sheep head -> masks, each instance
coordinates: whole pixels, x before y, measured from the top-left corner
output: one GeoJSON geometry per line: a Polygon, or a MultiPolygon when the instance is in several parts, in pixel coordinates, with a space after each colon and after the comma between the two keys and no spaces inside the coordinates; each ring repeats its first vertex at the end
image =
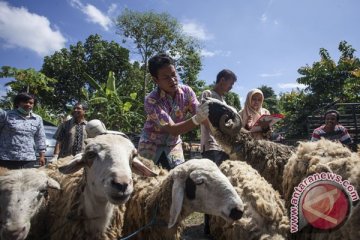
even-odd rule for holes
{"type": "Polygon", "coordinates": [[[172,197],[172,201],[170,209],[170,216],[168,226],[170,228],[175,225],[183,208],[185,208],[187,212],[201,212],[221,217],[228,222],[232,222],[241,218],[244,208],[244,204],[227,178],[221,172],[215,163],[207,159],[193,159],[195,160],[190,160],[178,166],[170,172],[170,176],[173,178],[172,197]]]}
{"type": "Polygon", "coordinates": [[[223,133],[224,134],[231,136],[236,136],[239,132],[241,128],[242,124],[241,118],[235,109],[216,99],[208,97],[206,100],[208,102],[209,106],[209,114],[208,118],[213,128],[217,129],[223,133]]]}
{"type": "Polygon", "coordinates": [[[138,160],[137,156],[137,152],[132,142],[124,136],[111,134],[107,134],[105,135],[100,135],[92,139],[88,139],[84,153],[80,155],[75,156],[71,162],[59,168],[59,171],[65,174],[70,174],[84,168],[86,172],[87,186],[92,195],[100,198],[104,198],[114,204],[123,204],[128,200],[133,190],[132,170],[138,174],[146,176],[155,176],[157,175],[138,160]]]}
{"type": "Polygon", "coordinates": [[[40,208],[44,206],[47,195],[48,188],[60,189],[59,183],[52,179],[43,171],[36,169],[23,169],[19,170],[9,170],[7,173],[0,177],[0,218],[0,239],[13,239],[22,240],[26,238],[29,232],[31,224],[31,220],[39,210],[40,208]]]}

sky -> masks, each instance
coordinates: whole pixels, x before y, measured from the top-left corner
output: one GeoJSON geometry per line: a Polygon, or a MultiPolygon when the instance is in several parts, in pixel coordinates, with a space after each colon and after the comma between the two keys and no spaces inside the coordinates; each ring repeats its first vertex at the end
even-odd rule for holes
{"type": "MultiPolygon", "coordinates": [[[[238,94],[243,105],[248,90],[265,85],[272,87],[277,95],[305,87],[297,84],[296,79],[300,76],[297,71],[300,67],[312,64],[320,59],[319,52],[320,48],[326,48],[336,62],[339,57],[338,44],[345,39],[355,50],[360,50],[359,12],[360,0],[201,0],[6,0],[0,0],[0,66],[10,66],[23,69],[32,68],[40,70],[45,56],[52,54],[56,51],[73,45],[80,41],[84,42],[89,35],[98,34],[108,41],[114,40],[126,48],[131,46],[122,45],[120,36],[116,34],[116,29],[112,21],[126,8],[140,12],[151,11],[169,14],[181,23],[185,33],[198,39],[202,47],[201,53],[203,66],[198,78],[210,84],[215,81],[217,73],[224,68],[232,70],[238,77],[232,91],[238,94]]],[[[0,79],[0,95],[4,95],[6,90],[3,85],[10,79],[0,79]]],[[[131,59],[135,60],[140,58],[133,52],[131,59]]],[[[359,58],[359,52],[354,53],[359,58]]]]}

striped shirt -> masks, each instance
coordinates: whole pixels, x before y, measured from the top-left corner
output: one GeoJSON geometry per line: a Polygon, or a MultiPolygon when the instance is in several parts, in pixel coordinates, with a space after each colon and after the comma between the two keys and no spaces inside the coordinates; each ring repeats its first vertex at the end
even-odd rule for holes
{"type": "Polygon", "coordinates": [[[46,138],[42,118],[34,113],[30,113],[30,117],[25,117],[20,114],[17,110],[11,110],[7,111],[0,109],[0,160],[34,161],[36,160],[35,151],[46,151],[46,138]]]}
{"type": "Polygon", "coordinates": [[[327,139],[334,141],[339,141],[343,144],[347,144],[346,145],[353,143],[352,142],[351,138],[346,128],[343,126],[339,124],[337,126],[336,124],[334,131],[328,132],[324,131],[325,125],[323,125],[320,127],[315,129],[313,132],[312,136],[311,141],[315,141],[320,140],[321,137],[327,139]]]}

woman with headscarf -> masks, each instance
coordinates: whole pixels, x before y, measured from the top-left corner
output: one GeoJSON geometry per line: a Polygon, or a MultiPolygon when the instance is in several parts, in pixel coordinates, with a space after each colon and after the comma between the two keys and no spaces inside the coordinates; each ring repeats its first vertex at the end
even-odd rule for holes
{"type": "MultiPolygon", "coordinates": [[[[249,92],[248,92],[244,107],[239,113],[242,119],[242,127],[250,131],[259,118],[263,115],[269,115],[270,113],[268,110],[262,107],[263,102],[264,98],[262,91],[258,89],[253,89],[249,92]]],[[[251,131],[251,134],[254,139],[262,139],[269,138],[271,133],[269,125],[269,122],[265,121],[260,121],[259,124],[262,130],[258,131],[251,131]]]]}

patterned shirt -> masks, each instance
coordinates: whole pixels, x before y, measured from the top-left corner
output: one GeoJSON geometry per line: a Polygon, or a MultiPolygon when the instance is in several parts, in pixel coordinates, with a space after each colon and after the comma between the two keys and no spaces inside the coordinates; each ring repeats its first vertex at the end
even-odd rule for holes
{"type": "Polygon", "coordinates": [[[156,164],[162,152],[165,152],[169,160],[170,168],[184,161],[183,154],[180,135],[174,136],[162,130],[160,127],[170,123],[178,123],[186,120],[187,113],[194,115],[196,112],[196,108],[199,103],[194,92],[190,87],[184,85],[180,85],[174,99],[159,88],[155,89],[146,97],[144,106],[147,117],[140,139],[138,148],[140,155],[146,158],[152,159],[156,164]]]}
{"type": "Polygon", "coordinates": [[[34,113],[30,113],[30,117],[25,117],[20,114],[17,110],[13,110],[5,111],[0,108],[0,160],[34,161],[36,160],[35,151],[46,151],[46,138],[42,118],[34,113]]]}
{"type": "Polygon", "coordinates": [[[54,136],[61,144],[61,148],[59,153],[59,157],[64,157],[72,155],[75,155],[80,152],[84,150],[85,146],[84,141],[87,137],[86,130],[85,132],[85,127],[87,123],[86,121],[83,121],[79,123],[76,123],[74,118],[71,119],[61,124],[56,132],[54,136]],[[82,128],[81,132],[78,128],[82,128]]]}
{"type": "Polygon", "coordinates": [[[336,124],[334,131],[330,132],[325,132],[324,127],[325,129],[325,125],[323,125],[320,127],[315,129],[313,132],[312,136],[311,141],[315,141],[320,140],[321,137],[331,140],[335,141],[336,140],[340,141],[343,144],[351,144],[352,142],[351,138],[346,128],[343,126],[339,124],[337,126],[336,124]]]}

